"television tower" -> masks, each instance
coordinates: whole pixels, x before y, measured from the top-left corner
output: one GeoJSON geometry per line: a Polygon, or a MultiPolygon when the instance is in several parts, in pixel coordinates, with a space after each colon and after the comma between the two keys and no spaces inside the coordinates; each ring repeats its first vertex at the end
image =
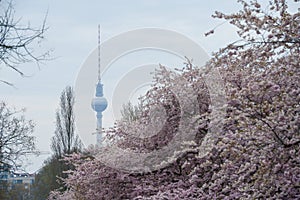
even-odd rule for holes
{"type": "Polygon", "coordinates": [[[96,116],[97,120],[96,137],[96,144],[100,146],[101,146],[103,141],[102,132],[102,112],[106,109],[108,104],[106,99],[103,95],[103,85],[101,82],[101,76],[100,49],[100,25],[98,25],[98,82],[96,86],[96,91],[95,96],[92,100],[92,101],[91,105],[93,110],[97,113],[96,116]]]}

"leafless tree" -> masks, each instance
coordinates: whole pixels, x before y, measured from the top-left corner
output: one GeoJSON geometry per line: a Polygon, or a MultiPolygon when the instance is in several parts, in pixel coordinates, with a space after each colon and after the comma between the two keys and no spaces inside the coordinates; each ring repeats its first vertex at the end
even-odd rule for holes
{"type": "Polygon", "coordinates": [[[24,110],[19,111],[14,109],[9,108],[6,103],[0,101],[0,164],[3,165],[8,164],[16,167],[22,159],[26,154],[35,152],[35,142],[34,144],[35,137],[31,135],[35,126],[31,120],[26,120],[23,114],[24,110]]]}
{"type": "Polygon", "coordinates": [[[66,154],[69,154],[73,152],[77,152],[81,150],[82,145],[78,135],[75,134],[75,126],[74,122],[75,118],[74,113],[74,106],[75,98],[73,89],[69,86],[68,85],[62,93],[61,92],[60,102],[60,106],[56,113],[56,127],[55,134],[52,139],[51,147],[57,157],[61,157],[66,154]]]}

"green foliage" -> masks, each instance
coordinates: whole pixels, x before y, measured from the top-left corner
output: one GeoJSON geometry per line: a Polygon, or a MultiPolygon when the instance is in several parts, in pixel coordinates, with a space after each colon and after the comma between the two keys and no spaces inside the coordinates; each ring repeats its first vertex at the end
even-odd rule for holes
{"type": "Polygon", "coordinates": [[[0,183],[0,199],[6,199],[8,196],[7,191],[7,186],[8,188],[7,183],[8,182],[1,180],[0,183]]]}
{"type": "Polygon", "coordinates": [[[33,185],[33,200],[43,200],[47,198],[48,196],[50,191],[58,189],[63,190],[64,190],[60,181],[59,177],[65,178],[66,177],[64,173],[62,172],[69,169],[69,166],[66,165],[65,162],[59,159],[54,156],[51,157],[51,158],[45,161],[45,163],[44,167],[40,170],[36,176],[35,181],[33,185]]]}
{"type": "Polygon", "coordinates": [[[31,200],[30,194],[30,190],[25,188],[23,184],[15,184],[12,188],[12,189],[7,192],[6,200],[31,200]]]}

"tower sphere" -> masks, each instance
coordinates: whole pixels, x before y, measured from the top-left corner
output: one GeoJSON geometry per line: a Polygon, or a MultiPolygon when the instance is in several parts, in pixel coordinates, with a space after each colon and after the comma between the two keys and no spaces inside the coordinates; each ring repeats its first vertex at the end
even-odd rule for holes
{"type": "Polygon", "coordinates": [[[92,101],[91,105],[94,111],[95,110],[97,112],[103,112],[107,107],[108,103],[105,97],[94,97],[92,101]]]}

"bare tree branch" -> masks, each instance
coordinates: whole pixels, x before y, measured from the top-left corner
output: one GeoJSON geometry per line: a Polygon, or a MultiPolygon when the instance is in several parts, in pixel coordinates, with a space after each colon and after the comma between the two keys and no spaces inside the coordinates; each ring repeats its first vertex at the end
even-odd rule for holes
{"type": "Polygon", "coordinates": [[[19,163],[22,159],[27,153],[31,153],[35,151],[35,144],[34,142],[35,138],[31,135],[33,131],[34,125],[32,121],[27,121],[23,115],[23,111],[17,111],[14,109],[10,109],[4,102],[0,102],[0,163],[5,164],[14,165],[12,166],[17,167],[19,163]]]}
{"type": "MultiPolygon", "coordinates": [[[[49,55],[49,51],[40,54],[36,54],[34,50],[44,37],[44,34],[47,29],[46,24],[47,13],[44,19],[41,26],[37,28],[34,28],[29,25],[25,26],[20,24],[21,19],[15,19],[14,13],[15,13],[12,2],[0,1],[0,64],[3,64],[14,71],[19,75],[24,76],[24,73],[19,67],[20,64],[30,62],[36,62],[38,66],[40,62],[47,59],[49,55]]],[[[0,80],[4,84],[13,85],[7,81],[0,80]]]]}

